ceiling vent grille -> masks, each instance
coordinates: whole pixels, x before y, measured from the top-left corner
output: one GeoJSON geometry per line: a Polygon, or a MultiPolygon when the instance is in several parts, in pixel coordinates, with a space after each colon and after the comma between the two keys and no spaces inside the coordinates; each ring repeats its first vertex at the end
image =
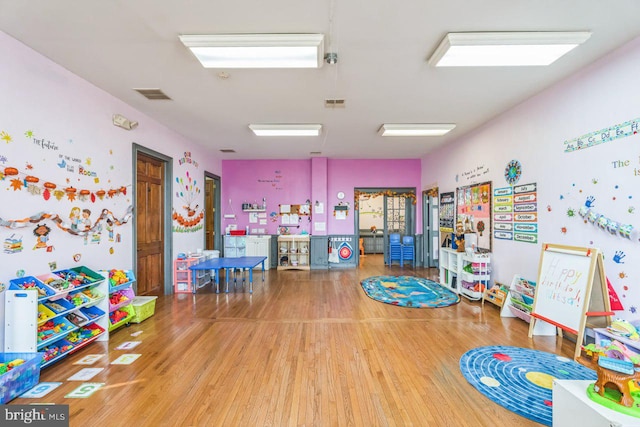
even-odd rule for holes
{"type": "Polygon", "coordinates": [[[149,89],[135,88],[134,90],[136,91],[145,97],[150,100],[171,100],[171,98],[166,95],[162,90],[156,88],[154,89],[149,89]]]}
{"type": "Polygon", "coordinates": [[[234,153],[237,152],[233,149],[221,149],[220,152],[225,153],[234,153]]]}
{"type": "Polygon", "coordinates": [[[344,108],[345,106],[345,100],[343,99],[325,99],[325,108],[344,108]]]}
{"type": "Polygon", "coordinates": [[[320,151],[313,151],[315,152],[310,152],[310,155],[313,156],[318,156],[322,154],[320,151]]]}

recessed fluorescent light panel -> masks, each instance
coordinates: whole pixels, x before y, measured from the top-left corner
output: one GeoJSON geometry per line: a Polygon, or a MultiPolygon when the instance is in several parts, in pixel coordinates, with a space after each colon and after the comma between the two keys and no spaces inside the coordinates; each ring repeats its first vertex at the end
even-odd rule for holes
{"type": "Polygon", "coordinates": [[[250,124],[249,127],[257,136],[319,136],[323,125],[317,124],[250,124]]]}
{"type": "Polygon", "coordinates": [[[428,61],[430,65],[440,67],[473,66],[545,66],[550,64],[579,45],[585,42],[590,36],[590,32],[485,32],[480,33],[448,33],[428,61]]]}
{"type": "Polygon", "coordinates": [[[379,134],[382,136],[442,136],[455,128],[456,124],[383,124],[379,130],[379,134]]]}
{"type": "Polygon", "coordinates": [[[221,34],[219,35],[183,35],[179,36],[182,43],[189,48],[205,68],[318,68],[322,66],[324,53],[324,34],[221,34]]]}

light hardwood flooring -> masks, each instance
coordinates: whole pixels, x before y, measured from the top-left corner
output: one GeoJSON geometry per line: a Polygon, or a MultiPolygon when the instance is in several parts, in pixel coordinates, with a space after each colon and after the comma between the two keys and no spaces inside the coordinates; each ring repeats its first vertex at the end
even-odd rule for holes
{"type": "Polygon", "coordinates": [[[384,267],[379,256],[367,256],[358,269],[318,271],[269,271],[264,285],[256,273],[253,294],[240,288],[228,294],[215,294],[208,285],[195,295],[181,294],[158,298],[154,316],[143,322],[113,331],[109,343],[96,343],[42,371],[40,381],[64,383],[42,399],[16,399],[11,403],[20,404],[51,402],[70,405],[71,426],[468,426],[531,426],[538,425],[505,409],[483,396],[466,381],[459,370],[459,359],[466,351],[482,345],[510,345],[536,349],[571,357],[574,343],[557,337],[527,337],[528,324],[516,318],[500,318],[497,306],[463,300],[455,306],[433,309],[409,309],[376,302],[363,293],[359,281],[373,275],[414,275],[437,280],[437,269],[384,267]],[[66,379],[87,366],[105,369],[90,381],[106,384],[88,399],[68,399],[63,397],[82,383],[66,379]],[[108,364],[124,353],[138,353],[142,356],[130,365],[108,364]],[[91,366],[73,364],[90,353],[107,355],[91,366]],[[129,351],[115,350],[126,341],[141,341],[140,345],[129,351]]]}

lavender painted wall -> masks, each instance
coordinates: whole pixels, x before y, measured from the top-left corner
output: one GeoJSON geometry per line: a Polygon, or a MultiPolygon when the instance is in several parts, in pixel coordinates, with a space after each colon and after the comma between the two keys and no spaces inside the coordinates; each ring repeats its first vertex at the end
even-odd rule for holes
{"type": "Polygon", "coordinates": [[[441,192],[452,191],[461,186],[470,184],[467,172],[481,167],[485,173],[475,181],[493,181],[495,187],[508,187],[504,177],[505,166],[514,158],[522,163],[522,175],[518,184],[537,183],[538,242],[534,244],[493,238],[492,279],[509,284],[515,273],[536,281],[542,243],[546,242],[567,245],[598,248],[604,252],[605,272],[625,309],[615,314],[628,320],[640,320],[638,309],[640,305],[640,264],[630,260],[637,260],[640,254],[638,213],[640,209],[640,187],[637,183],[640,169],[640,134],[633,134],[574,152],[566,152],[564,142],[586,134],[633,121],[640,122],[640,111],[634,91],[640,71],[640,37],[555,86],[500,116],[452,144],[423,159],[422,182],[436,182],[441,192]],[[634,226],[628,239],[580,216],[580,209],[587,209],[616,223],[634,226]]]}
{"type": "MultiPolygon", "coordinates": [[[[123,218],[133,202],[132,142],[174,158],[173,169],[166,172],[172,177],[184,177],[187,172],[199,182],[204,182],[204,169],[219,175],[222,164],[207,150],[197,145],[77,76],[0,31],[0,49],[9,60],[0,67],[0,91],[4,96],[0,109],[0,130],[11,139],[0,146],[0,164],[4,167],[17,167],[21,176],[34,175],[40,179],[39,184],[47,181],[57,184],[58,189],[69,186],[94,192],[104,189],[125,187],[127,192],[113,197],[73,198],[55,193],[47,197],[43,189],[36,186],[8,191],[10,180],[0,180],[0,190],[4,201],[0,206],[0,218],[10,222],[44,212],[61,217],[61,225],[43,217],[38,223],[51,227],[47,249],[33,249],[36,242],[33,232],[34,226],[22,227],[14,224],[10,227],[0,227],[0,239],[20,238],[25,249],[10,254],[0,252],[0,283],[7,283],[23,269],[26,275],[38,275],[48,272],[52,262],[60,269],[83,265],[93,269],[132,268],[134,264],[133,235],[135,214],[125,223],[113,228],[112,238],[107,227],[93,234],[90,241],[68,231],[71,225],[70,212],[75,207],[91,210],[90,218],[95,224],[102,209],[110,210],[116,218],[123,218]],[[139,127],[130,132],[112,125],[112,116],[116,112],[139,122],[139,127]],[[196,163],[179,163],[186,150],[196,163]],[[46,148],[38,141],[49,141],[46,148]],[[89,172],[80,174],[80,167],[89,172]]],[[[198,229],[191,232],[173,233],[173,253],[193,251],[204,246],[204,230],[198,229]]],[[[185,204],[177,195],[170,202],[179,209],[185,204]]],[[[204,207],[202,192],[193,202],[204,207]]],[[[178,188],[172,178],[174,195],[178,188]]]]}

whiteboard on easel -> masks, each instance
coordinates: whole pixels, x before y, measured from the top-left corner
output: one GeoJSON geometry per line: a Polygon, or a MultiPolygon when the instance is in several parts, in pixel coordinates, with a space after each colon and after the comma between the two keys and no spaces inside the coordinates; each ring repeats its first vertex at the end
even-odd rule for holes
{"type": "Polygon", "coordinates": [[[548,244],[543,244],[539,267],[537,287],[531,315],[532,319],[529,330],[529,337],[546,334],[538,333],[540,323],[559,331],[563,330],[576,335],[576,346],[574,358],[578,357],[584,339],[586,327],[603,327],[610,323],[611,312],[602,254],[598,249],[548,244]]]}
{"type": "Polygon", "coordinates": [[[557,326],[572,333],[577,334],[589,300],[593,275],[594,251],[587,249],[571,249],[549,245],[542,253],[539,268],[539,278],[537,284],[536,298],[532,314],[537,318],[545,320],[550,319],[557,326]]]}

